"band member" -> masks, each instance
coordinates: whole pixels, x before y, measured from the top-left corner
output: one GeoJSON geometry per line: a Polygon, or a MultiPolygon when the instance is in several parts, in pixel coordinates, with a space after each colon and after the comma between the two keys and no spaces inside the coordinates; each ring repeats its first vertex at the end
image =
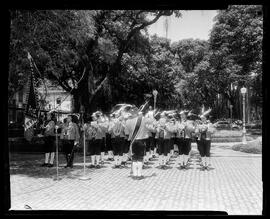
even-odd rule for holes
{"type": "MultiPolygon", "coordinates": [[[[179,156],[178,157],[178,162],[182,168],[183,165],[184,158],[184,149],[185,145],[184,138],[184,129],[185,127],[183,123],[179,120],[177,122],[176,120],[175,127],[176,130],[175,135],[175,144],[176,144],[178,148],[178,152],[179,156]]],[[[182,111],[181,110],[180,115],[181,115],[186,112],[182,111]]],[[[181,116],[182,118],[184,117],[182,116],[181,116]]]]}
{"type": "Polygon", "coordinates": [[[211,136],[214,132],[214,128],[211,122],[207,120],[205,116],[201,116],[201,122],[202,122],[198,127],[197,131],[199,132],[198,143],[199,151],[202,158],[202,164],[205,169],[207,169],[210,165],[210,156],[211,140],[211,136]]]}
{"type": "Polygon", "coordinates": [[[123,151],[122,164],[125,165],[126,165],[128,160],[128,156],[130,141],[128,139],[128,134],[127,136],[125,132],[125,134],[123,147],[123,151]]]}
{"type": "Polygon", "coordinates": [[[154,124],[155,128],[154,143],[154,150],[153,154],[154,153],[153,157],[157,157],[158,156],[159,158],[159,137],[160,135],[158,131],[159,121],[161,117],[160,115],[162,114],[159,112],[157,112],[154,116],[155,121],[154,124]]]}
{"type": "Polygon", "coordinates": [[[154,111],[150,110],[146,115],[146,119],[148,119],[149,120],[148,135],[149,136],[146,142],[146,152],[145,161],[148,162],[154,157],[155,142],[156,128],[156,121],[154,117],[154,111]]]}
{"type": "Polygon", "coordinates": [[[123,123],[124,127],[124,135],[125,133],[123,148],[123,153],[122,164],[125,165],[126,165],[129,158],[130,141],[128,138],[129,136],[127,132],[126,134],[126,127],[125,127],[127,119],[129,118],[129,115],[124,113],[122,113],[122,116],[124,119],[123,123]]]}
{"type": "Polygon", "coordinates": [[[125,132],[130,135],[129,136],[129,140],[131,140],[133,133],[136,128],[137,123],[137,119],[141,121],[140,125],[136,134],[132,143],[131,141],[132,161],[132,168],[133,178],[136,179],[142,179],[144,178],[142,174],[143,160],[145,152],[145,142],[148,137],[147,133],[148,131],[148,122],[146,118],[144,116],[142,112],[138,112],[138,116],[134,116],[126,121],[125,128],[125,132]]]}
{"type": "Polygon", "coordinates": [[[121,166],[123,153],[123,149],[125,141],[125,135],[124,120],[122,116],[120,116],[120,117],[113,120],[109,128],[109,133],[111,134],[112,144],[114,156],[115,165],[114,166],[115,168],[119,168],[121,166]]]}
{"type": "Polygon", "coordinates": [[[195,137],[197,145],[197,149],[199,153],[198,161],[200,164],[201,166],[202,164],[202,160],[201,153],[200,148],[201,150],[199,138],[200,136],[199,127],[202,123],[201,120],[197,119],[195,122],[195,137]]]}
{"type": "Polygon", "coordinates": [[[112,115],[110,115],[108,123],[108,129],[106,133],[106,148],[108,152],[108,160],[110,161],[114,161],[114,157],[112,145],[112,137],[111,132],[108,131],[113,129],[112,128],[112,127],[114,123],[114,116],[112,115]]]}
{"type": "Polygon", "coordinates": [[[180,113],[181,119],[181,128],[183,128],[182,131],[182,137],[183,135],[182,141],[179,142],[182,143],[181,152],[182,154],[183,152],[182,159],[183,157],[182,161],[180,156],[180,164],[182,168],[188,167],[187,166],[188,162],[189,154],[191,150],[191,143],[193,135],[192,136],[193,131],[195,134],[195,127],[192,120],[187,120],[187,118],[186,111],[182,111],[182,113],[180,113]]]}
{"type": "Polygon", "coordinates": [[[91,125],[94,138],[93,137],[92,145],[89,145],[90,152],[91,158],[91,164],[93,164],[89,167],[93,168],[92,167],[100,168],[100,159],[102,143],[103,136],[105,135],[107,127],[101,121],[101,113],[99,112],[97,112],[92,114],[92,120],[91,125]]]}
{"type": "Polygon", "coordinates": [[[175,131],[175,125],[173,121],[173,120],[170,119],[168,115],[166,118],[165,128],[164,137],[165,150],[164,154],[165,158],[165,165],[169,163],[170,157],[170,151],[172,150],[173,144],[172,138],[175,131]]]}
{"type": "Polygon", "coordinates": [[[159,163],[159,166],[164,167],[165,163],[165,157],[164,157],[166,152],[165,149],[165,141],[164,139],[165,131],[166,117],[165,112],[162,112],[160,115],[160,119],[158,121],[157,126],[158,144],[159,163]]]}
{"type": "Polygon", "coordinates": [[[79,142],[80,137],[79,130],[79,129],[72,115],[68,115],[67,120],[67,124],[63,126],[62,127],[61,135],[60,138],[62,139],[63,151],[64,151],[67,163],[65,167],[65,168],[68,167],[72,168],[73,166],[74,155],[75,151],[75,147],[79,142]]]}
{"type": "Polygon", "coordinates": [[[87,150],[87,155],[90,155],[91,159],[91,165],[89,166],[90,168],[94,167],[94,158],[91,157],[93,153],[93,145],[96,134],[96,130],[91,126],[91,123],[92,119],[88,117],[88,119],[87,117],[83,126],[83,130],[85,135],[85,142],[87,150]]]}
{"type": "Polygon", "coordinates": [[[44,130],[45,151],[45,161],[42,165],[42,166],[53,167],[53,165],[55,154],[56,147],[55,142],[55,135],[54,130],[55,132],[56,119],[54,114],[52,113],[48,113],[47,115],[47,119],[44,123],[42,127],[44,130]]]}
{"type": "Polygon", "coordinates": [[[101,115],[98,121],[99,121],[99,125],[101,126],[102,130],[102,140],[101,147],[100,162],[102,165],[104,162],[105,150],[106,150],[105,146],[106,146],[105,142],[107,130],[108,130],[108,122],[105,117],[101,114],[101,115]]]}

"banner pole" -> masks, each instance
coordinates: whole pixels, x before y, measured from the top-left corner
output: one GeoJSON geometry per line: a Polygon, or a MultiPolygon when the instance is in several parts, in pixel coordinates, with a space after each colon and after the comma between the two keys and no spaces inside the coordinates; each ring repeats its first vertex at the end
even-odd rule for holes
{"type": "MultiPolygon", "coordinates": [[[[55,130],[56,134],[55,133],[56,137],[56,172],[57,174],[55,179],[53,180],[62,180],[60,179],[59,178],[59,155],[58,150],[59,152],[58,143],[58,128],[59,128],[56,124],[55,128],[56,132],[55,130]]],[[[58,111],[57,112],[58,114],[58,111]]]]}
{"type": "Polygon", "coordinates": [[[56,165],[57,175],[57,180],[59,180],[58,175],[59,175],[58,168],[59,163],[58,162],[58,136],[57,135],[58,135],[57,131],[58,131],[56,127],[56,159],[57,157],[56,161],[56,165]]]}

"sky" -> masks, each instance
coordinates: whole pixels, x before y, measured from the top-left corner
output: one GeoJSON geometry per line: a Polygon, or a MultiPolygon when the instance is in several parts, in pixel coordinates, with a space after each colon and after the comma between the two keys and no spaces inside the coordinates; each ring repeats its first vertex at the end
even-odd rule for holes
{"type": "MultiPolygon", "coordinates": [[[[208,40],[210,31],[214,23],[213,19],[217,14],[217,10],[191,10],[187,11],[181,11],[182,15],[182,18],[176,18],[173,14],[173,16],[168,17],[168,34],[167,36],[169,40],[170,38],[172,43],[180,40],[185,39],[191,38],[196,39],[208,40]]],[[[161,17],[157,22],[151,25],[148,29],[150,35],[156,34],[161,37],[166,37],[166,33],[164,25],[165,17],[161,17]]]]}

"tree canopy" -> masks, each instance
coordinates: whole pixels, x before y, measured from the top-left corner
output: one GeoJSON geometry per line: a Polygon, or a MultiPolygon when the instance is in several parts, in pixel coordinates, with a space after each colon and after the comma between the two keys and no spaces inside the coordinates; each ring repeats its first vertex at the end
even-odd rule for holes
{"type": "Polygon", "coordinates": [[[146,28],[158,21],[163,16],[175,16],[181,19],[181,11],[173,10],[36,10],[31,11],[23,10],[10,11],[10,24],[9,85],[8,90],[9,98],[24,86],[30,71],[27,56],[27,51],[31,53],[41,75],[37,75],[38,78],[44,78],[61,87],[72,94],[74,98],[74,111],[79,111],[82,104],[88,113],[98,109],[108,111],[115,104],[122,102],[132,103],[138,105],[143,103],[146,95],[151,95],[154,88],[159,91],[157,107],[165,109],[174,108],[183,108],[199,110],[202,105],[212,108],[217,117],[227,113],[228,107],[227,100],[234,106],[234,116],[240,118],[239,88],[244,85],[249,88],[250,105],[260,106],[262,102],[261,80],[262,76],[262,10],[261,6],[232,5],[225,10],[220,10],[215,18],[215,23],[211,31],[209,40],[191,39],[185,39],[174,42],[156,35],[150,36],[146,28]],[[218,100],[218,95],[222,97],[221,106],[218,100]]]}

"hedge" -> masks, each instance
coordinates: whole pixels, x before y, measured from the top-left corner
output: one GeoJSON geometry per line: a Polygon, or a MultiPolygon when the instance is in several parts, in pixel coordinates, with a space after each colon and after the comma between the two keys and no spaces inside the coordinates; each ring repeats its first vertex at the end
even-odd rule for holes
{"type": "Polygon", "coordinates": [[[239,151],[247,153],[261,154],[262,152],[262,139],[263,138],[259,137],[258,138],[252,141],[248,142],[247,143],[246,145],[242,144],[237,144],[233,145],[232,149],[236,151],[239,151]]]}

